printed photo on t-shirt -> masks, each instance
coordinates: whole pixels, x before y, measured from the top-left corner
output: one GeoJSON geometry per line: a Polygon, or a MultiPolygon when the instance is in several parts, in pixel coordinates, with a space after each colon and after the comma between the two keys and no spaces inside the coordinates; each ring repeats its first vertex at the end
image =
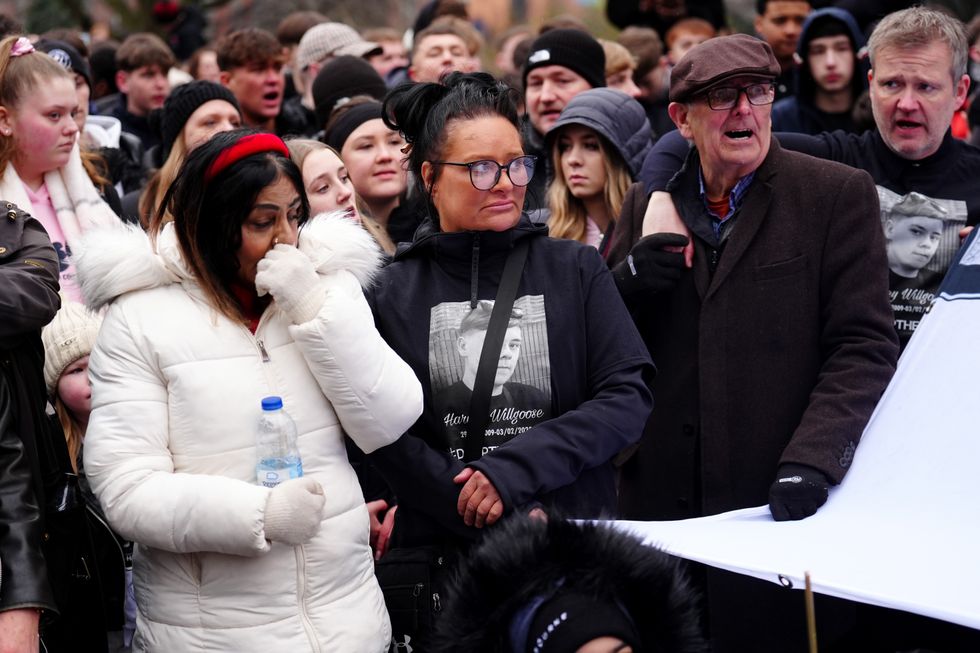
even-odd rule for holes
{"type": "MultiPolygon", "coordinates": [[[[551,380],[546,318],[543,295],[522,296],[515,300],[498,357],[491,393],[490,410],[481,450],[485,454],[551,417],[551,380]]],[[[436,413],[444,429],[451,454],[462,460],[474,384],[494,304],[492,300],[480,300],[474,308],[469,302],[446,302],[431,308],[429,351],[430,381],[436,413]]]]}
{"type": "Polygon", "coordinates": [[[895,324],[903,349],[934,300],[940,285],[960,245],[959,232],[967,222],[967,204],[961,200],[937,199],[916,192],[900,195],[878,185],[882,222],[885,238],[889,270],[889,285],[890,299],[895,317],[895,324]]]}

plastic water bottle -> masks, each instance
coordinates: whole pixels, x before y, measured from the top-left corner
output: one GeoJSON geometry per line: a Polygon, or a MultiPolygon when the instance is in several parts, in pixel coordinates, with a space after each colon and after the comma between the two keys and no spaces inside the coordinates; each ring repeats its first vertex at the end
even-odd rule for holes
{"type": "Polygon", "coordinates": [[[262,399],[262,413],[258,423],[257,440],[257,456],[256,475],[258,484],[271,488],[284,481],[303,476],[302,463],[297,443],[297,432],[295,424],[291,418],[282,408],[282,399],[276,395],[262,399]]]}

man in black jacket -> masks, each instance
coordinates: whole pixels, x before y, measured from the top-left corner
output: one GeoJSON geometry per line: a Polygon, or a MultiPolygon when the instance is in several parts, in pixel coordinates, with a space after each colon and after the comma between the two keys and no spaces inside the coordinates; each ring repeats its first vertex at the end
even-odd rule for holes
{"type": "Polygon", "coordinates": [[[9,650],[37,650],[40,610],[54,610],[55,606],[42,549],[43,518],[39,498],[43,496],[41,471],[36,435],[44,420],[45,393],[42,373],[43,357],[40,336],[41,327],[51,320],[60,306],[58,291],[59,266],[57,257],[41,225],[11,204],[2,202],[0,217],[0,566],[0,636],[9,650]]]}

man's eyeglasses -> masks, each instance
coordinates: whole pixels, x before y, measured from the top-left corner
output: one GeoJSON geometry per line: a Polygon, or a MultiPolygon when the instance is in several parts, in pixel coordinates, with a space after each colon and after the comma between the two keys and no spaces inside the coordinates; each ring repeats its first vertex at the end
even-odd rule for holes
{"type": "Polygon", "coordinates": [[[501,172],[505,170],[513,186],[523,187],[528,185],[534,173],[537,156],[525,155],[516,158],[507,163],[502,165],[492,160],[480,160],[466,163],[443,161],[432,161],[433,164],[468,167],[471,184],[478,190],[485,191],[491,190],[499,181],[501,172]]]}
{"type": "Polygon", "coordinates": [[[750,104],[758,106],[772,104],[775,96],[775,85],[771,82],[763,82],[740,87],[718,87],[710,89],[706,93],[708,105],[713,110],[725,110],[733,108],[738,102],[739,96],[743,91],[750,104]]]}

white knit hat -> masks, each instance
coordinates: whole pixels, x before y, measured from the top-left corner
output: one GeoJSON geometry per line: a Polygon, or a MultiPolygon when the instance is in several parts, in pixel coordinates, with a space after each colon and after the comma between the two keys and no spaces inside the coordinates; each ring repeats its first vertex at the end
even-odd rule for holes
{"type": "Polygon", "coordinates": [[[79,303],[68,300],[63,297],[62,307],[53,319],[42,331],[42,340],[45,351],[44,376],[49,394],[53,395],[62,372],[70,365],[79,359],[91,353],[101,324],[101,317],[93,313],[79,303]]]}

